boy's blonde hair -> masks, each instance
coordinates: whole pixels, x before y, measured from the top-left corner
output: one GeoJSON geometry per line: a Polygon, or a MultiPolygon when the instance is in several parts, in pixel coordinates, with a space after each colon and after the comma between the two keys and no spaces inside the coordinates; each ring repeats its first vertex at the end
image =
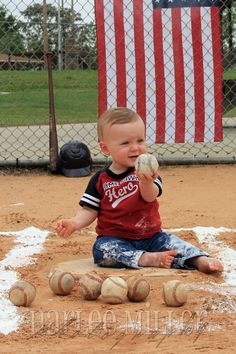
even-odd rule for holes
{"type": "Polygon", "coordinates": [[[98,137],[98,141],[100,141],[104,138],[103,133],[105,125],[106,126],[111,126],[115,124],[124,124],[132,122],[141,119],[139,115],[135,112],[128,108],[124,107],[117,107],[108,110],[104,112],[101,116],[98,121],[97,128],[98,137]]]}

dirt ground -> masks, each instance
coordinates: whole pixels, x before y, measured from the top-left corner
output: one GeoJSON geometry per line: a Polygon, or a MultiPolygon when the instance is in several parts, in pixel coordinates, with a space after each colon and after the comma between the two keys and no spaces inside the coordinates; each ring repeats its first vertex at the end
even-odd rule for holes
{"type": "MultiPolygon", "coordinates": [[[[43,252],[34,256],[34,263],[28,266],[17,268],[19,278],[30,281],[37,287],[37,295],[30,307],[18,307],[17,312],[25,318],[18,330],[7,334],[0,334],[0,353],[7,353],[105,353],[111,351],[115,353],[235,353],[236,338],[235,334],[236,322],[236,285],[227,283],[225,275],[206,275],[197,271],[171,270],[162,276],[147,278],[152,288],[146,301],[137,303],[127,301],[123,304],[115,305],[106,304],[100,298],[95,301],[87,301],[82,298],[77,285],[69,296],[55,296],[48,285],[48,275],[52,267],[59,262],[91,257],[91,248],[96,236],[94,224],[67,240],[61,239],[53,233],[52,223],[59,218],[71,216],[77,211],[79,200],[90,177],[78,178],[67,178],[62,176],[48,175],[46,171],[38,172],[32,173],[0,173],[1,196],[0,201],[0,231],[19,231],[31,226],[50,232],[44,243],[43,252]],[[167,307],[162,298],[162,283],[172,279],[176,279],[195,285],[195,290],[190,293],[186,305],[177,308],[167,307]]],[[[236,165],[211,165],[209,166],[161,167],[160,172],[163,179],[163,194],[160,199],[163,229],[184,228],[191,229],[176,231],[179,236],[217,256],[220,250],[216,246],[212,248],[210,241],[200,244],[193,227],[207,227],[236,229],[236,165]]],[[[236,251],[236,231],[221,232],[217,239],[223,245],[232,252],[236,251]]],[[[0,235],[0,262],[13,247],[14,237],[5,237],[0,235]]],[[[229,265],[231,275],[236,274],[235,260],[230,258],[233,253],[227,253],[229,259],[222,259],[229,265]]]]}

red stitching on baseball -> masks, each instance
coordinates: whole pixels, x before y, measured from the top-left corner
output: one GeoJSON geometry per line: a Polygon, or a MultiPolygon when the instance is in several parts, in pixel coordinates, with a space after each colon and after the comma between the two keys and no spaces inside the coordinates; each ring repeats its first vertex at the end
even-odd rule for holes
{"type": "MultiPolygon", "coordinates": [[[[111,278],[109,278],[114,284],[124,289],[126,289],[128,288],[124,285],[119,283],[115,280],[111,278]]],[[[122,280],[124,279],[122,278],[121,278],[122,280]]]]}
{"type": "Polygon", "coordinates": [[[103,281],[100,277],[99,275],[95,274],[87,273],[86,276],[92,280],[99,282],[97,283],[102,283],[103,281]]]}
{"type": "Polygon", "coordinates": [[[84,291],[84,295],[87,296],[88,295],[89,296],[93,296],[93,293],[95,292],[90,291],[92,290],[88,288],[84,283],[80,283],[80,289],[81,287],[84,291]]]}

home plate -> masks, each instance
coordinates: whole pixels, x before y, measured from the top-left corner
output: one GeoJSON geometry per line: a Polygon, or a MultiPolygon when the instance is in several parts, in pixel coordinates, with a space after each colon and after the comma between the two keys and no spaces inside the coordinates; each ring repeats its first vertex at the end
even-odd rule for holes
{"type": "Polygon", "coordinates": [[[49,278],[53,272],[57,270],[66,271],[72,273],[77,281],[80,277],[80,276],[88,272],[95,271],[99,274],[106,276],[117,276],[128,277],[132,275],[139,274],[148,277],[156,277],[176,275],[180,275],[185,276],[187,273],[179,270],[171,269],[162,269],[154,267],[149,267],[136,269],[126,268],[111,268],[98,266],[93,262],[93,258],[88,258],[84,259],[63,262],[56,264],[52,267],[49,273],[49,278]]]}

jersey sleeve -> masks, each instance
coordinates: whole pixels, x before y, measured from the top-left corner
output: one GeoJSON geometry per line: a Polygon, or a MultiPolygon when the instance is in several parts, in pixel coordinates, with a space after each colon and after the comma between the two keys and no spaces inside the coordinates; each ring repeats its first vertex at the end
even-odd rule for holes
{"type": "Polygon", "coordinates": [[[154,180],[154,182],[159,188],[159,190],[158,197],[162,195],[162,179],[160,176],[154,180]]]}
{"type": "Polygon", "coordinates": [[[83,195],[79,203],[80,206],[85,206],[92,209],[97,210],[99,210],[100,206],[101,197],[97,189],[98,180],[99,176],[99,172],[92,176],[83,195]]]}

